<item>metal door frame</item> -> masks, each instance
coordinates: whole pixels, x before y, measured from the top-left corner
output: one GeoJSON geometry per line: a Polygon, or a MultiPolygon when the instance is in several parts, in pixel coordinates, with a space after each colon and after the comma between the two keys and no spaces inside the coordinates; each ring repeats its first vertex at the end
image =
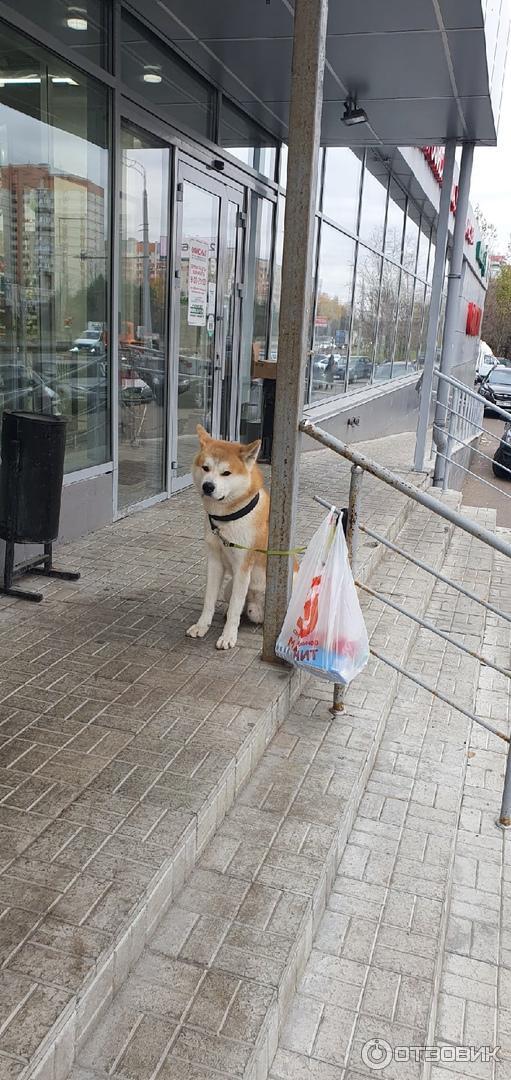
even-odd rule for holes
{"type": "Polygon", "coordinates": [[[115,183],[113,208],[113,223],[115,272],[112,304],[111,353],[112,372],[111,383],[112,441],[114,468],[113,477],[113,519],[118,520],[137,510],[144,509],[167,499],[170,493],[169,453],[168,449],[172,434],[172,419],[170,415],[170,399],[169,388],[171,359],[169,345],[172,313],[170,307],[172,299],[171,281],[173,264],[170,242],[173,232],[173,181],[176,150],[165,126],[122,97],[115,123],[115,183]],[[122,179],[122,157],[121,134],[123,125],[130,126],[151,138],[159,139],[169,152],[167,205],[168,253],[165,322],[163,337],[163,349],[166,360],[163,438],[163,480],[161,492],[119,508],[119,365],[120,295],[119,282],[121,270],[120,223],[122,179]]]}
{"type": "Polygon", "coordinates": [[[178,389],[180,321],[180,259],[183,219],[182,183],[190,183],[219,198],[219,216],[217,262],[217,283],[215,303],[215,356],[213,365],[212,433],[219,437],[236,438],[239,356],[241,330],[243,265],[245,253],[244,235],[245,221],[246,189],[227,177],[209,174],[200,162],[186,154],[176,153],[174,175],[175,207],[173,237],[173,271],[171,285],[171,349],[169,355],[171,373],[170,400],[176,402],[170,422],[171,436],[169,443],[172,449],[169,471],[171,494],[189,485],[190,474],[176,477],[178,446],[178,389]],[[224,323],[225,279],[227,248],[226,241],[229,202],[238,207],[234,295],[234,327],[231,360],[230,400],[228,404],[229,428],[227,432],[220,432],[220,423],[223,383],[226,373],[226,328],[224,323]]]}

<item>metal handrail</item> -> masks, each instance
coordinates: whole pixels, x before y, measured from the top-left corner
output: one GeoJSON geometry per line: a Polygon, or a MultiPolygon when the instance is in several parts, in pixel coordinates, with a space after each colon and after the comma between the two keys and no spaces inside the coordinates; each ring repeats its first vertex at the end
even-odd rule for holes
{"type": "MultiPolygon", "coordinates": [[[[401,478],[396,474],[364,456],[306,419],[300,423],[300,430],[323,445],[352,462],[347,534],[350,540],[348,547],[352,568],[359,528],[371,535],[371,531],[358,523],[360,487],[359,478],[364,470],[406,495],[472,536],[511,558],[511,546],[491,532],[445,505],[401,478]]],[[[511,827],[511,738],[474,713],[426,683],[418,677],[375,649],[370,646],[370,653],[401,675],[409,679],[449,706],[506,742],[508,746],[506,770],[499,823],[503,827],[511,827]]],[[[510,678],[511,672],[471,649],[445,632],[359,581],[355,581],[357,587],[414,622],[485,665],[510,678]]],[[[332,712],[343,710],[344,688],[335,683],[332,712]]],[[[456,584],[442,576],[447,584],[457,588],[456,584]]],[[[425,565],[425,569],[439,577],[435,571],[425,565]]],[[[317,501],[325,504],[325,500],[315,497],[317,501]]],[[[385,540],[389,547],[396,547],[385,540]]]]}
{"type": "Polygon", "coordinates": [[[496,485],[482,477],[474,473],[468,468],[457,462],[453,462],[451,456],[444,453],[437,449],[436,454],[441,458],[466,474],[476,479],[485,486],[489,486],[492,491],[497,491],[501,495],[511,500],[511,494],[496,487],[496,485]]]}
{"type": "MultiPolygon", "coordinates": [[[[439,379],[444,381],[452,386],[462,390],[470,397],[484,404],[485,400],[482,396],[463,383],[453,377],[441,372],[435,368],[434,374],[439,379]]],[[[511,423],[511,413],[490,401],[491,409],[496,412],[506,420],[511,423]]]]}
{"type": "MultiPolygon", "coordinates": [[[[494,459],[480,450],[476,447],[472,447],[471,451],[491,464],[494,459]]],[[[450,433],[449,438],[453,441],[465,447],[466,442],[458,437],[450,433]]],[[[506,472],[511,476],[511,469],[499,463],[499,468],[506,472]]],[[[452,460],[452,457],[447,456],[449,461],[453,466],[454,468],[459,467],[457,462],[452,460]]],[[[496,490],[499,490],[499,493],[506,495],[507,497],[511,497],[508,493],[502,492],[493,485],[490,481],[490,485],[496,490]]],[[[479,480],[484,479],[475,474],[470,471],[472,470],[467,470],[477,479],[479,480]]],[[[433,424],[433,428],[438,425],[433,424]]],[[[440,456],[446,456],[441,454],[440,456]]],[[[500,437],[498,441],[500,442],[500,437]]]]}
{"type": "Polygon", "coordinates": [[[310,421],[306,419],[299,424],[300,430],[311,438],[320,443],[400,492],[494,549],[511,558],[511,545],[487,529],[459,513],[426,492],[419,489],[409,482],[404,480],[397,474],[368,458],[310,421]]]}
{"type": "Polygon", "coordinates": [[[432,623],[417,616],[412,612],[355,578],[355,585],[372,597],[413,621],[422,628],[438,636],[456,647],[467,655],[508,678],[511,678],[511,670],[502,667],[483,655],[469,648],[446,632],[436,627],[432,623]]]}
{"type": "MultiPolygon", "coordinates": [[[[419,559],[363,524],[359,524],[359,530],[416,566],[433,576],[439,581],[455,590],[462,595],[480,605],[493,614],[511,623],[511,615],[507,614],[458,583],[453,581],[423,561],[419,559]]],[[[317,496],[313,496],[315,500],[329,509],[331,505],[317,496]]]]}

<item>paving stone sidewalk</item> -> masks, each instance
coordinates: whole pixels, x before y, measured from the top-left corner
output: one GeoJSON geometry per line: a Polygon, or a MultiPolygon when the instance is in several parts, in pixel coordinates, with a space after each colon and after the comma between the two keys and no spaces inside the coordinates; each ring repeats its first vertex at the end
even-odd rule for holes
{"type": "MultiPolygon", "coordinates": [[[[211,1080],[215,1077],[244,1077],[251,1080],[266,1076],[277,1045],[278,1032],[329,896],[337,865],[393,696],[395,681],[383,664],[373,661],[349,691],[349,711],[332,719],[328,712],[332,688],[322,682],[308,684],[202,857],[185,890],[177,898],[113,1004],[80,1051],[73,1080],[109,1075],[147,1080],[154,1076],[176,1080],[211,1080]]],[[[432,587],[430,577],[389,556],[380,563],[374,576],[376,586],[404,599],[414,611],[422,611],[432,587]]],[[[363,604],[372,641],[402,659],[414,635],[413,624],[396,621],[396,615],[371,598],[363,604]]],[[[444,524],[417,510],[399,535],[409,550],[422,551],[427,541],[430,558],[439,566],[445,549],[444,524]]],[[[352,929],[353,946],[365,936],[363,919],[354,919],[352,929]]]]}
{"type": "MultiPolygon", "coordinates": [[[[254,627],[243,625],[237,649],[220,657],[214,650],[214,632],[201,642],[187,640],[183,633],[199,612],[205,572],[201,514],[196,495],[186,491],[177,498],[119,522],[60,550],[59,561],[82,572],[80,583],[46,582],[44,603],[37,608],[2,596],[0,607],[0,1078],[10,1080],[21,1075],[62,1013],[84,998],[84,986],[105,970],[104,995],[112,994],[141,950],[163,903],[177,893],[285,713],[290,691],[290,674],[259,661],[260,635],[254,627]]],[[[304,457],[298,541],[308,538],[324,512],[310,498],[317,490],[333,501],[346,502],[350,469],[332,454],[321,452],[304,457]]],[[[392,534],[403,520],[406,500],[366,476],[364,484],[364,517],[375,529],[392,534]]],[[[380,441],[375,451],[380,461],[402,467],[411,459],[413,439],[404,436],[380,441]]],[[[361,549],[361,566],[375,557],[370,545],[361,549]]],[[[93,996],[84,1023],[90,1021],[96,1000],[93,996]]],[[[58,1053],[69,1054],[69,1039],[58,1053]]]]}
{"type": "MultiPolygon", "coordinates": [[[[503,915],[507,915],[509,840],[495,826],[501,796],[505,750],[496,739],[406,680],[401,680],[376,759],[308,964],[291,1009],[272,1068],[272,1080],[348,1080],[379,1075],[391,1080],[430,1076],[435,1080],[459,1077],[503,1080],[511,1075],[510,1012],[505,1009],[509,981],[510,944],[505,920],[500,931],[500,973],[498,968],[501,882],[504,871],[503,915]],[[412,1059],[395,1060],[396,1048],[431,1046],[494,1046],[501,1042],[504,1058],[495,1074],[492,1062],[425,1067],[412,1059]],[[500,978],[501,1004],[497,1029],[497,983],[500,978]]],[[[506,729],[509,694],[506,679],[424,631],[418,632],[408,667],[471,710],[475,699],[479,712],[506,729]]],[[[472,647],[509,667],[510,636],[505,624],[474,605],[437,582],[428,607],[428,618],[472,647]]],[[[455,536],[444,567],[447,574],[488,596],[493,553],[465,535],[455,536]]],[[[505,560],[497,559],[491,586],[491,600],[507,609],[511,582],[505,560]]],[[[484,521],[484,511],[471,511],[484,521]]]]}

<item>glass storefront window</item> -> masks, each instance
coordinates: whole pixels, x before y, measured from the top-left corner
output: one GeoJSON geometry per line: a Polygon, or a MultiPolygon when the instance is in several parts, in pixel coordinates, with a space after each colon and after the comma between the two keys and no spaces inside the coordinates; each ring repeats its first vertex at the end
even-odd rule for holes
{"type": "Polygon", "coordinates": [[[382,251],[383,245],[385,217],[387,195],[387,178],[382,182],[372,173],[366,164],[364,170],[360,224],[360,239],[378,250],[382,251]]]}
{"type": "Polygon", "coordinates": [[[280,305],[281,293],[284,229],[285,207],[285,196],[279,196],[277,212],[277,224],[275,242],[274,267],[271,313],[270,350],[270,358],[276,361],[278,350],[280,305]]]}
{"type": "Polygon", "coordinates": [[[76,4],[71,4],[66,0],[48,0],[43,6],[35,0],[16,0],[16,11],[58,39],[65,47],[65,55],[71,61],[74,57],[82,56],[100,66],[107,66],[107,5],[105,0],[77,0],[76,4]]]}
{"type": "Polygon", "coordinates": [[[430,284],[432,281],[436,250],[436,235],[435,237],[432,235],[430,246],[428,268],[427,279],[430,284]]]}
{"type": "Polygon", "coordinates": [[[403,270],[401,274],[399,301],[394,358],[391,377],[395,378],[405,374],[408,366],[408,357],[415,278],[409,274],[403,270]]]}
{"type": "Polygon", "coordinates": [[[416,207],[409,201],[408,210],[406,220],[405,236],[403,250],[403,266],[412,273],[415,273],[417,261],[417,253],[419,238],[420,213],[416,207]]]}
{"type": "Polygon", "coordinates": [[[167,374],[165,333],[167,320],[168,270],[168,214],[169,148],[124,123],[121,130],[121,178],[119,383],[118,387],[119,449],[118,505],[122,508],[159,494],[165,484],[164,449],[167,374]]]}
{"type": "Polygon", "coordinates": [[[109,278],[108,235],[108,92],[99,84],[7,28],[3,29],[4,61],[0,89],[0,408],[18,408],[68,416],[66,460],[66,472],[101,464],[110,458],[109,415],[110,381],[107,285],[109,278]]]}
{"type": "Polygon", "coordinates": [[[390,181],[389,197],[385,238],[385,254],[397,262],[401,262],[402,255],[404,223],[406,206],[406,195],[395,181],[390,181]]]}
{"type": "Polygon", "coordinates": [[[227,99],[223,97],[221,106],[220,119],[219,144],[225,148],[230,154],[268,178],[273,181],[275,177],[276,154],[277,143],[247,115],[230,103],[227,99]]]}
{"type": "Polygon", "coordinates": [[[311,382],[311,401],[344,391],[347,363],[351,314],[352,289],[355,243],[343,233],[323,222],[321,229],[318,274],[318,281],[313,344],[311,382]]]}
{"type": "Polygon", "coordinates": [[[422,324],[421,336],[419,352],[419,366],[422,367],[424,365],[426,348],[427,337],[429,316],[431,297],[431,289],[428,285],[425,290],[424,305],[424,312],[422,324]]]}
{"type": "Polygon", "coordinates": [[[147,108],[179,128],[187,129],[209,139],[214,139],[215,92],[212,86],[135,19],[123,11],[121,22],[121,77],[127,92],[131,91],[139,97],[144,97],[147,108]]]}
{"type": "Polygon", "coordinates": [[[284,189],[286,189],[287,183],[288,148],[286,143],[282,143],[280,148],[279,171],[278,183],[284,189]]]}
{"type": "Polygon", "coordinates": [[[371,381],[378,315],[378,307],[382,261],[381,257],[359,244],[356,271],[351,336],[349,370],[349,383],[357,382],[358,378],[371,381]]]}
{"type": "Polygon", "coordinates": [[[429,251],[430,233],[429,226],[427,226],[427,222],[423,221],[423,227],[420,232],[416,274],[424,281],[427,281],[428,263],[429,251]]]}
{"type": "Polygon", "coordinates": [[[265,410],[274,391],[276,374],[276,356],[266,357],[266,350],[270,310],[271,256],[274,206],[270,201],[252,192],[246,259],[246,283],[239,380],[240,408],[240,437],[243,442],[249,442],[261,436],[264,422],[265,410]]]}
{"type": "Polygon", "coordinates": [[[425,286],[421,281],[417,280],[415,284],[415,288],[412,312],[409,352],[409,362],[416,370],[421,364],[420,348],[421,344],[421,336],[424,312],[425,286]]]}
{"type": "Polygon", "coordinates": [[[391,378],[398,309],[400,276],[401,272],[398,266],[384,260],[383,265],[380,304],[379,313],[374,377],[377,381],[391,378]]]}
{"type": "Polygon", "coordinates": [[[359,207],[362,164],[359,158],[349,148],[328,148],[326,152],[323,198],[323,213],[336,222],[350,231],[356,233],[359,207]]]}

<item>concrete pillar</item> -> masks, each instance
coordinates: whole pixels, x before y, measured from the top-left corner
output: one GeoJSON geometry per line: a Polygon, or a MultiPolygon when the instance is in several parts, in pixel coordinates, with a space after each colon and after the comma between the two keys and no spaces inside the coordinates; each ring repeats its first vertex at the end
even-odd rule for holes
{"type": "MultiPolygon", "coordinates": [[[[299,469],[300,441],[298,426],[303,410],[306,361],[310,321],[313,245],[328,7],[328,0],[296,0],[289,122],[286,211],[285,218],[273,445],[269,542],[269,549],[287,550],[294,545],[299,469]]],[[[293,559],[284,557],[269,557],[268,561],[263,646],[263,658],[275,661],[274,647],[287,608],[293,559]]]]}
{"type": "MultiPolygon", "coordinates": [[[[444,329],[440,367],[440,372],[449,375],[455,365],[456,353],[456,338],[460,306],[460,295],[464,245],[472,170],[474,146],[471,142],[463,145],[461,162],[450,271],[449,275],[444,329]]],[[[447,407],[450,389],[448,384],[439,379],[435,415],[434,438],[437,449],[433,482],[435,486],[441,485],[444,477],[446,461],[440,454],[445,454],[447,443],[446,427],[448,422],[447,407]]]]}
{"type": "Polygon", "coordinates": [[[455,140],[449,140],[446,144],[437,228],[436,247],[431,289],[425,357],[423,372],[414,461],[414,469],[419,472],[423,471],[430,409],[439,320],[445,271],[450,208],[454,171],[456,144],[455,140]]]}

